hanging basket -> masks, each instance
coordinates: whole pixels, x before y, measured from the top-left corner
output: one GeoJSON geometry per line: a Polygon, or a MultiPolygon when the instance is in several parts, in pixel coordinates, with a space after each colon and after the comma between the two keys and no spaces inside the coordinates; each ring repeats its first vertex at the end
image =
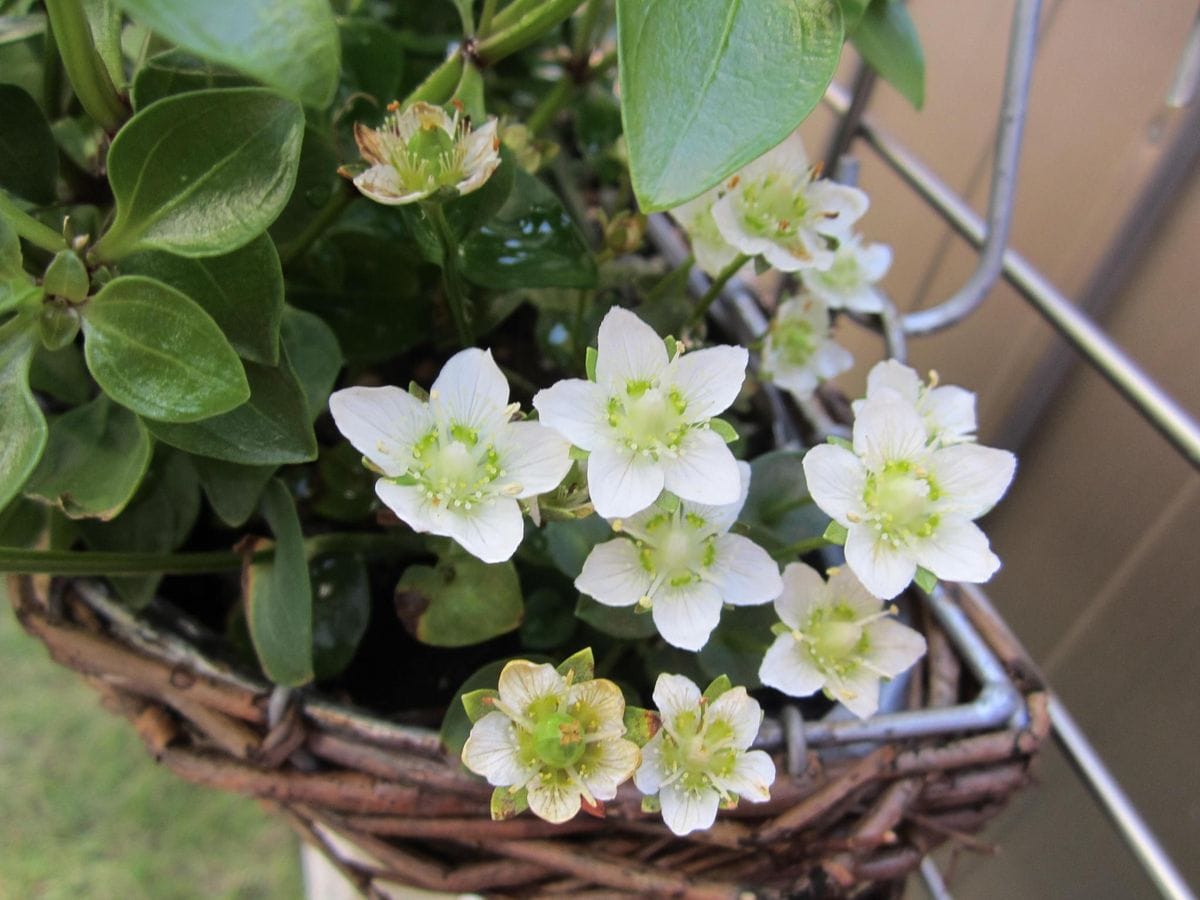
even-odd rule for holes
{"type": "Polygon", "coordinates": [[[626,784],[603,819],[583,815],[561,826],[526,817],[496,823],[489,818],[490,788],[446,754],[433,730],[400,725],[308,695],[285,694],[199,655],[192,642],[151,627],[108,600],[103,587],[93,582],[13,577],[8,587],[17,616],[26,630],[44,642],[55,661],[82,674],[100,693],[106,707],[128,718],[155,759],[187,781],[252,796],[273,807],[367,896],[388,896],[404,886],[455,892],[573,897],[620,893],[694,898],[850,895],[896,882],[916,867],[927,852],[949,840],[976,847],[971,837],[1030,779],[1029,765],[1048,732],[1045,692],[1022,651],[980,594],[952,585],[914,605],[930,650],[903,687],[903,709],[867,721],[801,722],[797,713],[764,723],[759,744],[773,752],[779,773],[770,801],[723,813],[713,829],[674,837],[656,815],[642,813],[639,795],[626,784]]]}

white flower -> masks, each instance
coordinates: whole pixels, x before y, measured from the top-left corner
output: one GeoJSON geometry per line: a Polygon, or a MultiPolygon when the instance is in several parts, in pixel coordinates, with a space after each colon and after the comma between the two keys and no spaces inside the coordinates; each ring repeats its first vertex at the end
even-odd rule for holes
{"type": "Polygon", "coordinates": [[[711,277],[715,277],[737,257],[739,251],[723,238],[712,215],[712,205],[724,192],[724,185],[720,185],[668,212],[687,232],[696,264],[711,277]]]}
{"type": "Polygon", "coordinates": [[[880,679],[889,679],[906,670],[926,652],[926,641],[921,634],[889,617],[896,607],[880,609],[880,600],[871,595],[848,568],[838,568],[827,583],[817,571],[802,563],[792,563],[783,571],[784,590],[774,606],[787,631],[778,635],[766,654],[758,674],[762,683],[792,696],[803,697],[821,690],[863,719],[872,715],[878,710],[880,679]]]}
{"type": "MultiPolygon", "coordinates": [[[[914,406],[926,423],[929,443],[943,445],[975,441],[976,425],[975,394],[960,387],[949,385],[938,387],[936,373],[931,373],[931,383],[927,386],[913,369],[889,358],[875,365],[868,375],[866,400],[874,399],[890,390],[914,406]]],[[[864,400],[857,400],[852,404],[856,414],[864,400]]]]}
{"type": "Polygon", "coordinates": [[[606,313],[599,330],[594,382],[569,378],[537,393],[533,401],[541,421],[590,454],[587,467],[589,492],[596,511],[607,518],[631,515],[649,507],[664,489],[686,500],[708,504],[727,504],[737,500],[740,482],[736,462],[720,434],[708,427],[711,418],[726,409],[736,398],[745,376],[747,352],[743,347],[719,346],[679,354],[670,360],[663,340],[634,314],[618,307],[606,313]]]}
{"type": "Polygon", "coordinates": [[[772,760],[765,751],[748,749],[757,735],[763,716],[760,706],[742,687],[729,688],[710,702],[687,677],[663,673],[659,676],[652,696],[662,718],[662,727],[642,749],[642,761],[633,778],[642,794],[659,796],[664,822],[677,836],[712,827],[719,804],[734,805],[738,796],[756,803],[766,801],[776,773],[772,760]]]}
{"type": "Polygon", "coordinates": [[[549,664],[535,664],[523,659],[508,662],[499,676],[498,697],[490,701],[496,709],[475,722],[461,754],[466,768],[486,778],[491,785],[526,789],[529,807],[539,817],[557,824],[571,819],[581,808],[581,797],[592,806],[615,797],[618,785],[630,778],[639,761],[639,748],[623,738],[625,701],[620,689],[608,679],[591,679],[573,683],[549,664]]]}
{"type": "Polygon", "coordinates": [[[511,422],[517,407],[508,405],[509,386],[489,352],[472,348],[458,352],[447,362],[431,388],[427,403],[396,387],[354,387],[334,392],[329,405],[338,430],[384,475],[375,483],[378,497],[413,529],[452,538],[484,562],[501,562],[511,557],[523,535],[523,519],[517,499],[531,497],[557,487],[570,467],[569,445],[553,431],[535,422],[511,422]]]}
{"type": "Polygon", "coordinates": [[[452,116],[441,108],[419,101],[399,112],[393,106],[379,129],[372,129],[359,123],[355,124],[355,138],[361,154],[370,166],[353,178],[354,185],[366,196],[385,205],[399,205],[418,201],[442,189],[454,190],[459,195],[470,193],[483,185],[500,163],[499,144],[496,119],[490,118],[474,132],[456,110],[452,116]]]}
{"type": "Polygon", "coordinates": [[[905,589],[920,565],[941,579],[969,582],[985,582],[1001,565],[990,549],[985,535],[972,521],[987,512],[1005,492],[1015,472],[1015,459],[1010,452],[966,442],[945,447],[929,444],[926,423],[913,404],[889,389],[859,405],[853,429],[853,450],[830,444],[813,447],[802,460],[809,490],[817,505],[847,530],[845,553],[848,565],[872,594],[889,599],[905,589]]]}
{"type": "Polygon", "coordinates": [[[868,199],[861,190],[824,180],[816,180],[803,151],[794,141],[785,140],[725,183],[725,193],[712,204],[711,214],[722,237],[739,251],[751,256],[762,255],[771,265],[785,272],[811,268],[828,269],[834,264],[835,254],[831,246],[849,237],[853,224],[867,211],[868,199]]]}
{"type": "Polygon", "coordinates": [[[826,305],[814,295],[789,299],[781,304],[771,322],[762,351],[762,377],[773,382],[802,400],[811,396],[820,381],[833,377],[853,366],[853,355],[830,338],[830,319],[826,305]]]}
{"type": "Polygon", "coordinates": [[[616,607],[648,606],[658,631],[669,644],[689,650],[701,649],[718,623],[723,604],[754,605],[769,602],[783,589],[776,564],[763,549],[744,536],[727,533],[739,514],[749,486],[750,466],[740,462],[741,496],[735,503],[723,506],[705,506],[681,500],[673,512],[652,508],[613,524],[626,535],[593,547],[574,586],[603,604],[616,607]]]}
{"type": "Polygon", "coordinates": [[[877,313],[883,310],[883,299],[874,289],[874,284],[881,280],[891,265],[892,251],[887,245],[876,243],[864,246],[859,235],[851,234],[841,239],[831,266],[827,270],[805,269],[800,272],[800,277],[805,287],[825,302],[830,309],[842,308],[861,313],[877,313]]]}

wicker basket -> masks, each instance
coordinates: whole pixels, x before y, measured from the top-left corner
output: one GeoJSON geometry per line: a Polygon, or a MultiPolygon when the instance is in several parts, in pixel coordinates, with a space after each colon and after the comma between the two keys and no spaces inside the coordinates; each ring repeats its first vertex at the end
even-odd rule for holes
{"type": "MultiPolygon", "coordinates": [[[[1020,693],[1019,710],[1003,727],[933,737],[898,739],[822,752],[785,740],[776,755],[780,773],[767,804],[746,804],[722,816],[711,830],[677,838],[654,816],[642,814],[637,793],[623,789],[601,820],[584,815],[558,826],[527,816],[495,823],[488,816],[490,789],[442,752],[436,732],[386,722],[312,697],[280,692],[229,671],[198,654],[188,642],[149,627],[110,602],[97,584],[22,577],[10,579],[10,596],[22,626],[45,643],[54,660],[82,674],[100,693],[106,707],[129,718],[155,759],[188,781],[253,796],[269,804],[368,896],[393,896],[403,885],[454,892],[575,897],[629,894],[694,898],[837,896],[877,891],[905,877],[931,849],[948,840],[978,847],[970,837],[1029,779],[1029,763],[1047,734],[1046,696],[1029,663],[1002,623],[970,593],[951,587],[946,599],[965,614],[1020,693]]],[[[978,690],[941,626],[926,612],[921,616],[930,649],[906,687],[910,708],[948,707],[978,690]]],[[[790,730],[776,725],[777,741],[790,730]]]]}

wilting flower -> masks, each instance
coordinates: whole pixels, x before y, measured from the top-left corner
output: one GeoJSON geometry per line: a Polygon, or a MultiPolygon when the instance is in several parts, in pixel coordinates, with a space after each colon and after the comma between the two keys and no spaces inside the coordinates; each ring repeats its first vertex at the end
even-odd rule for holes
{"type": "Polygon", "coordinates": [[[861,190],[825,180],[816,180],[801,146],[795,140],[787,140],[750,164],[724,184],[724,194],[712,204],[711,213],[720,235],[737,250],[750,256],[762,255],[772,266],[787,272],[809,269],[828,269],[834,264],[836,247],[851,234],[852,225],[867,211],[868,199],[861,190]]]}
{"type": "Polygon", "coordinates": [[[845,549],[847,563],[870,593],[891,599],[910,583],[919,565],[942,579],[970,582],[986,582],[1001,564],[991,551],[986,536],[972,521],[987,512],[1004,494],[1016,469],[1012,453],[967,442],[948,446],[930,445],[927,424],[913,404],[895,391],[886,390],[858,406],[851,449],[831,444],[816,446],[803,459],[808,488],[817,505],[847,530],[845,549]]]}
{"type": "Polygon", "coordinates": [[[526,789],[529,808],[542,819],[559,824],[573,818],[584,799],[592,806],[615,797],[618,785],[630,778],[639,761],[639,748],[623,738],[625,701],[619,688],[607,679],[591,679],[574,682],[549,664],[537,664],[524,660],[513,660],[505,666],[499,678],[498,696],[489,700],[494,709],[475,722],[461,754],[464,765],[496,786],[509,786],[517,790],[526,789]]]}
{"type": "Polygon", "coordinates": [[[672,512],[654,507],[614,523],[625,536],[594,546],[574,584],[581,592],[608,606],[649,608],[658,631],[669,644],[690,650],[701,649],[718,623],[723,605],[755,605],[770,602],[782,588],[777,565],[763,549],[744,536],[728,534],[744,503],[750,480],[750,466],[740,462],[741,495],[735,503],[722,506],[706,506],[681,500],[672,512]]]}
{"type": "Polygon", "coordinates": [[[748,750],[759,731],[764,713],[743,687],[729,688],[710,701],[687,677],[663,673],[659,676],[652,696],[662,718],[662,727],[642,749],[642,761],[634,776],[636,787],[647,796],[658,795],[664,822],[677,836],[712,826],[719,805],[734,806],[739,797],[755,802],[767,801],[776,772],[770,756],[762,750],[748,750]]]}
{"type": "MultiPolygon", "coordinates": [[[[976,428],[975,394],[960,387],[950,385],[938,386],[936,373],[931,373],[931,383],[926,385],[915,370],[894,360],[884,360],[874,366],[868,376],[866,400],[875,399],[890,390],[914,406],[926,423],[929,444],[944,445],[974,441],[976,428]]],[[[864,400],[856,400],[853,405],[856,414],[864,400]]]]}
{"type": "Polygon", "coordinates": [[[820,381],[833,377],[853,366],[853,355],[830,338],[830,318],[825,303],[813,296],[803,296],[782,302],[772,320],[762,350],[762,378],[773,382],[802,400],[811,396],[820,381]]]}
{"type": "Polygon", "coordinates": [[[832,309],[841,308],[860,313],[877,313],[883,310],[883,299],[873,286],[885,275],[891,264],[893,254],[886,244],[875,243],[864,246],[859,235],[851,234],[841,238],[831,266],[825,270],[813,269],[801,270],[800,277],[805,287],[832,309]]]}
{"type": "Polygon", "coordinates": [[[711,277],[715,277],[738,256],[739,251],[722,236],[712,215],[712,206],[724,193],[723,184],[669,211],[671,215],[687,232],[696,264],[711,277]]]}
{"type": "Polygon", "coordinates": [[[379,498],[413,529],[452,538],[485,563],[510,559],[523,535],[523,520],[518,501],[556,488],[570,468],[569,446],[557,433],[535,422],[511,422],[519,407],[508,404],[509,385],[488,351],[471,348],[456,353],[443,367],[425,403],[398,387],[353,387],[335,392],[330,398],[330,408],[337,428],[382,474],[375,487],[379,498]]]}
{"type": "Polygon", "coordinates": [[[457,109],[451,116],[442,108],[418,101],[402,110],[392,107],[379,129],[355,123],[355,138],[361,154],[370,166],[353,177],[354,185],[366,196],[385,205],[402,205],[420,200],[444,189],[463,195],[480,188],[500,163],[497,121],[492,117],[473,131],[457,109]]]}
{"type": "Polygon", "coordinates": [[[863,719],[873,715],[878,710],[881,679],[891,679],[907,669],[925,653],[926,643],[922,635],[892,618],[896,607],[881,608],[880,600],[870,594],[849,568],[837,569],[827,583],[816,570],[802,563],[791,563],[783,573],[784,590],[774,604],[784,627],[766,653],[758,675],[763,684],[801,698],[821,690],[863,719]]]}
{"type": "Polygon", "coordinates": [[[590,454],[587,466],[588,490],[597,513],[607,518],[631,515],[649,507],[664,489],[690,502],[725,505],[737,500],[740,482],[737,465],[720,434],[710,427],[710,420],[734,402],[744,379],[748,351],[741,347],[717,346],[669,357],[664,341],[632,312],[613,307],[600,324],[594,380],[567,379],[537,393],[533,401],[541,421],[590,454]]]}

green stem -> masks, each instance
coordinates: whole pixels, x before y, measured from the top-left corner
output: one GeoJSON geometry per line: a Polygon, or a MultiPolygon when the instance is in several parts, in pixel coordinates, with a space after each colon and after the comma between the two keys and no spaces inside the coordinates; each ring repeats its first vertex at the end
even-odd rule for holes
{"type": "Polygon", "coordinates": [[[61,55],[64,67],[77,97],[87,114],[109,133],[116,132],[126,115],[126,109],[94,45],[90,27],[81,0],[45,0],[50,26],[61,55]]]}
{"type": "Polygon", "coordinates": [[[566,76],[557,81],[539,102],[530,115],[526,122],[526,126],[531,136],[535,136],[551,123],[560,111],[567,105],[574,93],[575,83],[570,77],[566,76]]]}
{"type": "Polygon", "coordinates": [[[477,31],[478,35],[481,39],[486,37],[490,34],[496,11],[497,0],[484,0],[477,31]]]}
{"type": "Polygon", "coordinates": [[[823,537],[819,536],[800,541],[771,553],[771,557],[776,560],[792,559],[799,556],[803,556],[832,544],[823,537]]]}
{"type": "Polygon", "coordinates": [[[694,264],[694,255],[689,254],[680,264],[661,277],[643,298],[642,304],[651,304],[657,302],[665,294],[676,286],[686,280],[687,275],[694,264]]]}
{"type": "Polygon", "coordinates": [[[689,319],[687,324],[694,325],[702,321],[711,305],[718,297],[725,286],[733,277],[750,259],[748,255],[739,253],[718,275],[713,281],[708,289],[698,302],[689,319]]]}
{"type": "Polygon", "coordinates": [[[431,72],[422,83],[409,94],[402,105],[407,106],[418,101],[422,101],[437,105],[445,104],[452,95],[461,78],[464,61],[462,55],[456,52],[431,72]]]}
{"type": "Polygon", "coordinates": [[[468,302],[458,265],[458,242],[450,227],[440,203],[430,202],[422,204],[422,208],[430,219],[438,236],[442,251],[442,262],[443,282],[447,301],[460,343],[464,348],[474,345],[474,337],[469,326],[468,302]]]}
{"type": "Polygon", "coordinates": [[[495,14],[493,22],[493,30],[501,30],[506,28],[544,0],[513,0],[506,7],[495,14]]]}
{"type": "Polygon", "coordinates": [[[604,9],[604,0],[587,0],[587,5],[574,33],[572,45],[572,55],[576,61],[586,61],[591,51],[593,43],[593,36],[600,16],[604,9]]]}
{"type": "Polygon", "coordinates": [[[338,186],[334,193],[303,230],[289,243],[279,248],[280,263],[285,267],[303,255],[311,246],[341,215],[357,194],[348,181],[338,186]]]}
{"type": "Polygon", "coordinates": [[[525,14],[512,25],[482,41],[477,48],[478,55],[490,65],[528,46],[568,18],[580,4],[580,0],[547,0],[547,2],[525,14]]]}
{"type": "Polygon", "coordinates": [[[49,227],[34,218],[20,208],[5,191],[0,190],[0,216],[9,221],[18,235],[36,246],[53,253],[68,248],[65,239],[49,227]]]}

